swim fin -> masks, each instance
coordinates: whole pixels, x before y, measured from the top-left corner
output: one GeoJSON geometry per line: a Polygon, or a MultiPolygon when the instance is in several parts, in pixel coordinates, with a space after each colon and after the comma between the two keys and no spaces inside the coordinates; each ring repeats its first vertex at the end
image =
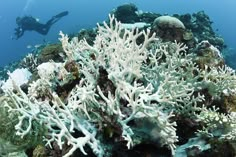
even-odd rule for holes
{"type": "Polygon", "coordinates": [[[69,12],[67,11],[63,11],[65,12],[62,12],[54,16],[54,18],[58,18],[68,15],[69,12]]]}
{"type": "Polygon", "coordinates": [[[55,23],[64,16],[68,15],[69,12],[67,11],[63,11],[65,12],[62,12],[52,17],[46,24],[48,26],[50,26],[55,23]]]}

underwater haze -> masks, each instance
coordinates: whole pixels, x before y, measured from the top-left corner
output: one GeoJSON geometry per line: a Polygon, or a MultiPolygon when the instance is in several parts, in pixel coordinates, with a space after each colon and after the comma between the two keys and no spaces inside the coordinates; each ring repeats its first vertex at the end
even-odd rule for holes
{"type": "Polygon", "coordinates": [[[62,1],[54,0],[0,0],[0,32],[1,36],[0,41],[0,66],[4,66],[19,59],[28,53],[31,52],[34,47],[41,44],[58,42],[58,35],[60,30],[67,34],[71,34],[79,32],[80,29],[85,28],[90,28],[95,27],[97,22],[101,22],[106,20],[110,11],[120,5],[127,3],[135,3],[139,10],[164,14],[165,13],[170,15],[175,13],[182,14],[197,12],[203,10],[210,18],[214,22],[213,25],[214,30],[225,40],[225,43],[233,52],[236,44],[236,8],[236,0],[230,0],[221,1],[211,0],[193,0],[189,1],[183,0],[129,0],[131,1],[123,0],[79,0],[62,1]],[[47,35],[42,35],[33,31],[26,31],[23,36],[17,40],[13,39],[14,35],[14,29],[17,27],[16,22],[16,17],[20,16],[21,17],[25,15],[30,15],[36,18],[41,22],[44,23],[52,17],[63,11],[67,11],[69,12],[68,16],[65,16],[52,26],[47,35]]]}

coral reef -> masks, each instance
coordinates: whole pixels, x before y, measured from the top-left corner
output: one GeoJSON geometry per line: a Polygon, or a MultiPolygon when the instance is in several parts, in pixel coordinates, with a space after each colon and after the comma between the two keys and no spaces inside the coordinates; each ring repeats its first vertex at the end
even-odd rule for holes
{"type": "Polygon", "coordinates": [[[218,150],[222,149],[230,157],[235,155],[236,125],[235,101],[236,91],[236,76],[235,71],[226,65],[220,51],[224,48],[223,41],[212,31],[210,18],[203,12],[192,14],[167,16],[151,13],[143,13],[138,11],[137,7],[132,4],[126,4],[113,11],[114,15],[110,15],[108,21],[98,25],[96,29],[90,30],[82,30],[77,37],[70,38],[60,31],[60,44],[47,45],[36,54],[30,55],[23,59],[15,71],[19,71],[21,67],[27,68],[32,74],[29,78],[25,72],[21,84],[11,72],[7,81],[2,80],[0,84],[2,88],[0,100],[1,104],[0,109],[0,155],[17,156],[48,156],[81,156],[116,157],[120,156],[129,157],[138,156],[142,157],[151,156],[179,157],[204,156],[223,156],[218,150]],[[181,33],[170,34],[172,29],[181,33]],[[144,26],[140,27],[136,22],[143,22],[144,26]],[[201,28],[206,33],[199,33],[201,28]],[[10,134],[6,135],[7,130],[11,130],[10,134]],[[120,17],[125,13],[129,16],[120,17]],[[154,30],[161,28],[162,32],[154,30]]]}

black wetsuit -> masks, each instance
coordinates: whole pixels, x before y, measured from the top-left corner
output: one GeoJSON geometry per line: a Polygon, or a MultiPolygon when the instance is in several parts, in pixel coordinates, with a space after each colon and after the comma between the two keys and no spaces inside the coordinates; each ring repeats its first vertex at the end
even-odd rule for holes
{"type": "Polygon", "coordinates": [[[15,28],[15,33],[16,39],[20,38],[24,33],[24,31],[35,31],[43,35],[46,35],[53,24],[58,21],[58,20],[64,16],[68,15],[68,11],[64,11],[64,12],[58,14],[54,16],[49,20],[48,20],[46,24],[39,23],[36,19],[31,16],[25,16],[21,18],[18,17],[16,21],[19,27],[15,28]]]}

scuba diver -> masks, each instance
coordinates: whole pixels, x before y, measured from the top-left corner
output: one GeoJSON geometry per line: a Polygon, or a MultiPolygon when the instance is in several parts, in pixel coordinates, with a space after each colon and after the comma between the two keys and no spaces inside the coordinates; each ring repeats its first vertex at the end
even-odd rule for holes
{"type": "Polygon", "coordinates": [[[18,26],[19,27],[15,28],[15,33],[14,33],[16,37],[15,39],[18,39],[23,36],[24,32],[27,31],[35,31],[43,35],[46,35],[53,24],[55,23],[64,16],[68,15],[68,11],[64,11],[54,16],[44,24],[38,22],[38,20],[31,16],[18,17],[16,18],[16,22],[18,26]]]}

